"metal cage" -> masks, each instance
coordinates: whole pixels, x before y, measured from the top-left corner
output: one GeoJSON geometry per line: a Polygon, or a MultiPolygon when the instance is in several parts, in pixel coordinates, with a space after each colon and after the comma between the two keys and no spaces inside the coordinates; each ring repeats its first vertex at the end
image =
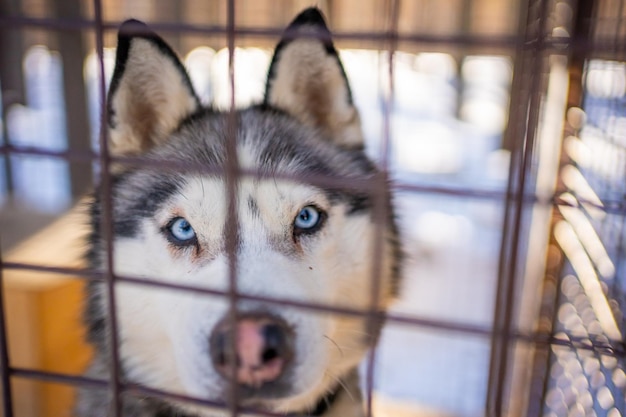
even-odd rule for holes
{"type": "MultiPolygon", "coordinates": [[[[436,309],[393,309],[384,319],[395,334],[419,334],[410,340],[423,341],[419,333],[433,336],[409,361],[431,361],[434,373],[448,363],[456,364],[456,375],[467,373],[462,383],[433,384],[441,392],[467,389],[474,368],[483,370],[478,389],[467,391],[479,406],[444,410],[458,416],[593,416],[620,417],[626,415],[626,256],[625,251],[626,101],[626,8],[623,0],[525,0],[374,1],[330,0],[321,2],[339,47],[378,50],[377,112],[380,122],[377,140],[369,144],[384,174],[367,188],[378,202],[375,216],[386,216],[381,197],[388,191],[411,200],[407,210],[425,210],[433,201],[478,213],[498,224],[494,235],[480,234],[466,245],[487,251],[491,273],[480,296],[471,296],[473,275],[483,274],[484,269],[454,270],[435,294],[443,298],[436,309]],[[406,60],[428,72],[431,55],[418,62],[415,53],[448,54],[455,77],[447,79],[446,86],[454,91],[451,116],[462,120],[472,109],[460,104],[472,91],[462,72],[470,69],[471,58],[482,53],[507,58],[511,79],[505,82],[504,131],[486,134],[496,150],[510,156],[500,183],[464,181],[461,175],[403,172],[397,155],[416,148],[396,141],[394,118],[399,110],[398,99],[409,86],[401,70],[406,60]],[[476,341],[487,356],[471,356],[466,349],[432,361],[427,354],[460,340],[476,341]],[[480,307],[488,316],[476,320],[471,311],[480,307]],[[458,314],[446,314],[455,308],[465,309],[458,314]],[[455,300],[464,300],[463,307],[454,306],[455,300]]],[[[124,2],[120,0],[67,1],[3,0],[0,4],[0,79],[3,101],[1,156],[5,196],[16,194],[15,165],[24,157],[44,157],[68,162],[66,174],[71,196],[77,198],[95,183],[102,184],[102,200],[110,199],[109,164],[119,162],[108,153],[106,129],[96,128],[106,117],[106,55],[121,20],[132,14],[144,19],[180,52],[202,45],[227,48],[228,88],[237,90],[235,46],[273,46],[289,19],[308,1],[256,2],[251,0],[124,2]],[[60,148],[16,141],[9,120],[10,106],[27,103],[22,62],[27,47],[42,43],[60,53],[66,144],[60,148]],[[91,47],[95,52],[97,116],[91,120],[85,102],[84,61],[91,47]],[[95,146],[87,139],[96,136],[95,146]]],[[[107,380],[97,380],[62,371],[15,365],[6,313],[7,288],[0,301],[0,365],[4,417],[21,416],[14,400],[22,386],[14,381],[36,381],[74,388],[79,385],[111,391],[114,416],[118,416],[123,395],[159,396],[229,408],[234,417],[241,412],[236,403],[218,404],[121,381],[117,365],[107,380]]],[[[111,294],[116,282],[137,282],[134,278],[114,275],[111,258],[105,271],[53,266],[34,258],[17,262],[2,250],[0,280],[19,270],[105,282],[111,294]]],[[[430,288],[412,267],[440,255],[421,239],[404,241],[410,263],[405,278],[420,291],[430,288]]],[[[372,350],[364,367],[367,415],[372,415],[372,397],[386,378],[378,349],[372,350]]],[[[377,310],[357,311],[340,306],[310,305],[292,300],[263,300],[314,311],[382,318],[377,310]]],[[[254,296],[236,293],[236,260],[231,247],[231,291],[219,293],[176,285],[141,281],[141,285],[161,285],[179,291],[198,291],[235,300],[254,296]]],[[[110,204],[101,225],[109,250],[112,246],[110,204]]],[[[488,170],[491,163],[480,153],[469,170],[488,170]]],[[[239,171],[234,161],[228,171],[231,198],[239,171]]],[[[371,288],[375,297],[379,260],[373,255],[371,288]]],[[[448,224],[457,220],[453,212],[439,223],[448,224]]],[[[111,296],[109,307],[115,324],[115,299],[111,296]]],[[[496,82],[487,72],[486,89],[496,82]]],[[[117,349],[113,349],[113,363],[119,364],[117,349]]],[[[425,271],[436,276],[439,270],[433,266],[425,271]]],[[[449,257],[430,265],[445,265],[449,257]]],[[[236,103],[231,90],[229,108],[236,103]]],[[[444,236],[456,240],[458,231],[444,236]]],[[[116,347],[116,331],[109,341],[116,347]]],[[[411,384],[415,374],[403,377],[411,384]]],[[[423,227],[431,216],[414,227],[423,227]]]]}

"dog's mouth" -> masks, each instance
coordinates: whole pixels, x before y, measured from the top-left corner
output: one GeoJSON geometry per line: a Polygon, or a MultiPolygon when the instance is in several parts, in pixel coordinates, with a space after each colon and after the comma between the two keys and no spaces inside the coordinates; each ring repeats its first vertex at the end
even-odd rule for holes
{"type": "MultiPolygon", "coordinates": [[[[253,388],[245,386],[241,386],[231,387],[224,396],[228,403],[234,403],[241,407],[240,411],[248,412],[277,412],[277,410],[284,409],[285,405],[294,401],[294,394],[292,384],[285,382],[267,384],[259,388],[253,388]]],[[[284,415],[294,416],[305,415],[317,416],[324,414],[325,411],[332,406],[343,388],[339,386],[329,390],[326,390],[324,394],[311,404],[302,406],[295,411],[292,411],[284,415]]],[[[296,400],[297,403],[302,400],[296,400]]]]}
{"type": "Polygon", "coordinates": [[[246,407],[262,408],[267,406],[271,403],[285,399],[293,395],[292,387],[287,378],[275,381],[269,383],[265,383],[258,387],[254,387],[240,384],[232,386],[226,386],[224,390],[225,398],[237,399],[235,400],[246,407]]]}

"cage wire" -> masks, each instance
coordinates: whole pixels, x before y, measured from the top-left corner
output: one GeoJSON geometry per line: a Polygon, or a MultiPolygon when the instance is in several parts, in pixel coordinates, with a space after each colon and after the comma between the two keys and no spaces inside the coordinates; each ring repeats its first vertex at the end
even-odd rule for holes
{"type": "MultiPolygon", "coordinates": [[[[110,335],[112,369],[107,380],[16,366],[11,362],[4,304],[0,305],[0,363],[4,417],[17,416],[12,400],[16,394],[13,380],[17,378],[109,390],[112,401],[111,416],[119,416],[126,395],[158,397],[228,409],[234,417],[244,411],[237,403],[236,388],[228,402],[208,401],[135,384],[120,378],[115,291],[116,282],[224,297],[230,300],[230,316],[235,320],[238,300],[255,300],[318,312],[367,317],[370,321],[382,320],[405,331],[436,331],[444,337],[479,337],[490,341],[482,414],[490,416],[624,416],[626,391],[624,331],[626,298],[624,206],[626,163],[626,63],[625,6],[622,0],[572,1],[540,0],[512,2],[517,8],[510,30],[493,35],[468,30],[451,33],[412,30],[406,11],[415,5],[411,1],[389,0],[381,3],[378,29],[333,30],[338,45],[373,46],[381,52],[381,139],[375,143],[381,175],[367,184],[348,182],[349,187],[368,191],[375,202],[373,216],[378,238],[371,257],[371,306],[366,311],[237,292],[236,217],[229,225],[227,244],[230,289],[225,292],[116,275],[113,271],[113,230],[109,168],[112,163],[147,166],[152,162],[138,158],[113,157],[108,150],[106,129],[100,129],[97,150],[91,150],[85,138],[71,139],[65,151],[13,143],[8,126],[8,107],[15,100],[5,95],[15,77],[3,69],[3,141],[0,146],[9,193],[12,189],[11,164],[18,156],[48,157],[83,164],[82,173],[91,181],[89,166],[94,162],[104,204],[102,228],[108,255],[104,271],[46,266],[33,262],[16,262],[0,258],[0,279],[12,271],[27,270],[104,281],[108,290],[108,309],[113,329],[110,335]],[[501,189],[461,183],[419,181],[422,177],[395,176],[393,117],[404,86],[398,78],[404,52],[422,49],[463,55],[476,50],[497,51],[511,57],[512,77],[503,146],[511,154],[505,186],[501,189]],[[502,215],[496,280],[493,284],[492,320],[486,323],[391,311],[385,318],[375,306],[379,290],[380,256],[388,188],[394,193],[442,196],[450,199],[495,202],[502,215]],[[558,73],[568,81],[559,84],[558,73]]],[[[94,17],[59,13],[45,14],[45,2],[21,2],[43,11],[31,14],[14,10],[6,2],[0,11],[0,39],[6,49],[13,33],[32,30],[39,37],[50,31],[75,38],[76,33],[89,33],[95,46],[100,126],[106,126],[106,44],[121,22],[110,18],[109,1],[82,2],[94,17]]],[[[182,19],[147,22],[157,32],[177,37],[189,35],[227,44],[229,109],[235,109],[238,84],[235,70],[237,44],[273,44],[290,18],[264,26],[238,23],[248,3],[230,0],[210,4],[226,16],[222,23],[183,23],[182,19]]],[[[231,118],[227,163],[221,175],[226,179],[229,212],[237,216],[235,185],[242,176],[260,175],[238,167],[234,138],[235,124],[231,118]]],[[[380,372],[376,347],[367,357],[364,375],[367,416],[372,415],[372,398],[380,372]]],[[[343,179],[316,176],[291,180],[316,184],[339,184],[343,179]]],[[[207,172],[203,167],[159,163],[159,169],[207,172]]],[[[328,2],[325,12],[346,13],[340,2],[328,2]]],[[[471,1],[454,2],[455,7],[467,11],[471,1]]],[[[86,184],[72,183],[81,192],[86,184]]],[[[71,177],[82,176],[72,167],[71,177]]],[[[0,294],[0,303],[6,304],[5,294],[0,294]]],[[[258,410],[261,415],[278,415],[258,410]]]]}

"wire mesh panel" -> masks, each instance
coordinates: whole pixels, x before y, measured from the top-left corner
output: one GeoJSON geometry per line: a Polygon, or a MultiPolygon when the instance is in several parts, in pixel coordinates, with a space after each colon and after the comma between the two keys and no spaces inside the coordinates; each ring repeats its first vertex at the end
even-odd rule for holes
{"type": "MultiPolygon", "coordinates": [[[[363,398],[354,395],[369,417],[375,407],[381,415],[518,416],[624,416],[626,389],[624,347],[626,282],[624,278],[624,111],[626,88],[624,9],[623,1],[349,1],[321,1],[352,88],[351,99],[361,115],[366,153],[380,168],[366,180],[312,169],[311,173],[270,172],[248,168],[235,142],[242,129],[235,108],[264,100],[271,51],[288,23],[309,1],[25,1],[3,2],[0,11],[0,81],[3,103],[0,179],[7,184],[1,200],[25,212],[34,208],[59,216],[92,185],[99,204],[92,230],[104,254],[94,270],[64,259],[81,251],[84,240],[74,229],[85,217],[60,220],[21,246],[6,248],[12,229],[3,225],[0,275],[4,284],[0,322],[3,414],[7,417],[70,415],[76,390],[103,392],[102,415],[128,417],[136,405],[154,398],[188,407],[215,407],[224,415],[286,415],[242,403],[236,383],[218,399],[128,374],[129,363],[160,360],[156,348],[151,358],[129,357],[125,339],[129,307],[121,288],[144,294],[174,294],[180,304],[201,299],[228,306],[224,322],[237,323],[241,306],[256,305],[297,312],[300,317],[335,317],[364,320],[363,338],[378,341],[361,363],[363,398]],[[241,278],[247,270],[239,249],[245,224],[238,209],[240,191],[250,179],[261,189],[263,181],[349,190],[367,203],[373,243],[366,256],[351,262],[366,265],[366,302],[344,305],[281,295],[280,288],[251,290],[241,278]],[[118,153],[112,144],[106,98],[115,64],[116,33],[124,18],[141,18],[181,55],[199,102],[224,111],[224,160],[219,170],[195,161],[162,160],[118,153]],[[210,175],[224,179],[223,206],[229,216],[225,228],[223,286],[182,283],[155,271],[145,277],[119,273],[121,212],[115,207],[119,169],[140,168],[155,174],[210,175]],[[101,372],[84,377],[82,371],[92,352],[81,343],[80,311],[83,286],[100,287],[109,327],[101,342],[109,348],[101,372]],[[396,304],[383,312],[386,225],[393,214],[385,199],[392,193],[404,260],[396,304]],[[387,323],[379,341],[375,330],[383,320],[387,323]]],[[[349,355],[349,348],[327,338],[332,354],[349,355]]],[[[197,180],[204,197],[206,182],[197,180]]],[[[348,259],[351,250],[337,247],[348,259]]]]}
{"type": "Polygon", "coordinates": [[[565,161],[561,173],[563,187],[567,190],[561,196],[568,205],[559,206],[559,214],[554,230],[555,239],[566,259],[556,291],[557,307],[554,312],[554,330],[558,340],[579,344],[579,348],[553,347],[550,354],[548,379],[545,385],[543,415],[624,416],[626,392],[624,380],[624,281],[620,266],[623,262],[623,223],[624,213],[620,201],[623,197],[623,151],[621,147],[622,135],[619,126],[623,117],[623,82],[624,72],[622,51],[624,38],[621,27],[624,16],[623,3],[598,2],[592,19],[582,20],[582,27],[592,43],[615,53],[614,60],[596,59],[612,55],[606,51],[580,53],[574,61],[578,67],[574,71],[582,80],[579,90],[570,93],[570,108],[567,115],[566,136],[564,143],[565,161]]]}

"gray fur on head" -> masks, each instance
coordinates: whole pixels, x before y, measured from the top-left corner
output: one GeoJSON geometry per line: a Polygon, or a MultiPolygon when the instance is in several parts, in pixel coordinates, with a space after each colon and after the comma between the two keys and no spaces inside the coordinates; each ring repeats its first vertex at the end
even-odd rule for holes
{"type": "MultiPolygon", "coordinates": [[[[288,27],[270,65],[265,102],[230,114],[201,107],[179,58],[163,41],[138,21],[127,21],[120,30],[116,66],[108,97],[109,127],[112,152],[118,156],[140,156],[145,163],[116,164],[112,171],[113,259],[115,274],[226,291],[228,287],[225,236],[231,216],[227,211],[224,172],[227,142],[233,139],[243,173],[236,186],[239,233],[236,245],[238,264],[238,290],[248,294],[365,309],[370,308],[371,255],[381,256],[379,310],[384,310],[397,291],[401,256],[390,201],[385,201],[386,219],[380,253],[373,254],[377,226],[373,221],[374,197],[362,185],[379,176],[377,168],[364,154],[361,129],[346,77],[319,10],[307,9],[288,27]],[[316,233],[296,234],[293,218],[302,207],[314,207],[325,222],[316,233]],[[169,242],[167,235],[172,219],[184,218],[192,225],[197,241],[193,247],[169,242]],[[323,185],[306,180],[327,178],[323,185]]],[[[227,397],[231,385],[213,370],[208,353],[210,332],[228,312],[227,300],[118,282],[116,286],[120,371],[124,381],[218,402],[227,397]]],[[[329,417],[361,417],[363,408],[348,397],[359,398],[356,368],[365,351],[376,341],[381,323],[372,326],[366,318],[316,314],[287,307],[243,300],[236,306],[241,312],[279,315],[294,332],[294,360],[281,380],[239,393],[245,405],[292,415],[310,412],[329,417]],[[329,407],[321,407],[330,398],[334,399],[329,407]]],[[[92,281],[88,286],[85,320],[96,355],[88,375],[106,379],[110,368],[109,323],[104,283],[92,281]]],[[[161,399],[124,396],[122,417],[220,417],[227,414],[219,411],[161,399]]],[[[107,266],[102,231],[101,191],[96,191],[91,206],[91,232],[87,257],[90,267],[101,270],[107,266]]],[[[76,411],[76,417],[107,417],[110,409],[109,391],[82,389],[76,411]]]]}

